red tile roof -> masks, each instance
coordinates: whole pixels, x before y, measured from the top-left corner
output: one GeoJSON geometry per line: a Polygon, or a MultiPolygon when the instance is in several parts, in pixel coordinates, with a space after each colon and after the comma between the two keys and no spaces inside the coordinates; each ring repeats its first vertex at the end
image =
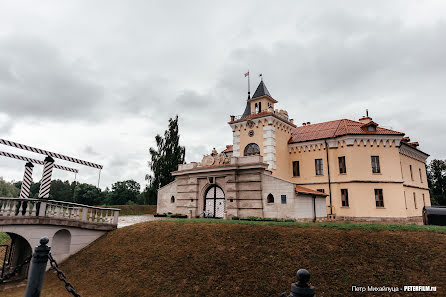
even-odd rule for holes
{"type": "Polygon", "coordinates": [[[347,119],[338,120],[303,126],[297,127],[295,128],[289,141],[291,143],[301,142],[336,137],[344,135],[355,134],[365,134],[388,135],[399,135],[403,136],[405,134],[403,133],[384,128],[378,127],[377,126],[376,131],[368,131],[363,123],[347,119]]]}
{"type": "Polygon", "coordinates": [[[233,145],[226,145],[226,149],[222,151],[222,153],[231,152],[233,152],[233,145]]]}
{"type": "Polygon", "coordinates": [[[328,196],[327,194],[314,190],[307,188],[302,186],[296,185],[296,192],[305,194],[309,194],[321,196],[328,196]]]}

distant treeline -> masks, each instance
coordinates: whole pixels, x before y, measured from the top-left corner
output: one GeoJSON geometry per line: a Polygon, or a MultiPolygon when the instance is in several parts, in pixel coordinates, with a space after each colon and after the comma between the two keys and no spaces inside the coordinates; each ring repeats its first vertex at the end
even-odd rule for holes
{"type": "MultiPolygon", "coordinates": [[[[121,205],[144,204],[156,204],[156,200],[150,201],[147,189],[142,192],[140,184],[133,180],[120,181],[113,184],[111,189],[107,188],[103,191],[95,186],[90,184],[57,180],[52,180],[49,199],[63,201],[71,202],[88,205],[121,205]]],[[[19,197],[21,185],[21,181],[17,182],[7,182],[0,176],[0,197],[19,197]]],[[[40,183],[32,183],[30,190],[30,198],[38,198],[40,183]]]]}

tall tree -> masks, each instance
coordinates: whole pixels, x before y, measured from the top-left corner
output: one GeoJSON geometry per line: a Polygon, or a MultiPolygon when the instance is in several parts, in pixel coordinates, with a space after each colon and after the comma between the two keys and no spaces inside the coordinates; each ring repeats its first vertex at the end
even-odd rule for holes
{"type": "Polygon", "coordinates": [[[179,164],[184,163],[185,155],[185,147],[179,145],[180,136],[178,122],[178,114],[174,119],[170,118],[169,121],[168,128],[164,133],[164,137],[158,134],[155,138],[156,144],[156,148],[150,147],[149,151],[151,159],[148,163],[148,165],[152,173],[147,175],[145,177],[149,184],[145,191],[149,202],[149,204],[156,204],[156,193],[159,188],[173,181],[174,179],[170,172],[177,170],[179,164]]]}
{"type": "Polygon", "coordinates": [[[431,201],[433,205],[446,205],[446,160],[441,160],[435,159],[432,160],[427,168],[428,182],[430,191],[431,201]]]}

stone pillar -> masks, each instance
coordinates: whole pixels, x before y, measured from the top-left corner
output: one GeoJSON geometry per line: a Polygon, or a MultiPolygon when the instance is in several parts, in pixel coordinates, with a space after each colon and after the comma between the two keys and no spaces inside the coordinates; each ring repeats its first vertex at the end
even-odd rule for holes
{"type": "Polygon", "coordinates": [[[32,181],[32,174],[34,165],[32,164],[33,163],[27,162],[25,166],[24,176],[23,179],[21,187],[20,196],[20,198],[24,199],[29,198],[30,188],[32,181]]]}
{"type": "Polygon", "coordinates": [[[54,159],[48,156],[47,156],[44,161],[44,165],[43,174],[39,191],[39,198],[42,199],[48,199],[50,190],[51,182],[52,170],[54,166],[54,159]]]}

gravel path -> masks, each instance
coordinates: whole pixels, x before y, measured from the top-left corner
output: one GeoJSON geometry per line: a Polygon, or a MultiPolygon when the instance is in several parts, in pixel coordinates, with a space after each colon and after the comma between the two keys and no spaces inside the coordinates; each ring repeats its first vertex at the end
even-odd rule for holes
{"type": "Polygon", "coordinates": [[[163,218],[155,218],[154,215],[130,215],[128,216],[119,216],[118,223],[118,228],[120,228],[124,227],[143,222],[159,220],[165,219],[163,218]]]}

